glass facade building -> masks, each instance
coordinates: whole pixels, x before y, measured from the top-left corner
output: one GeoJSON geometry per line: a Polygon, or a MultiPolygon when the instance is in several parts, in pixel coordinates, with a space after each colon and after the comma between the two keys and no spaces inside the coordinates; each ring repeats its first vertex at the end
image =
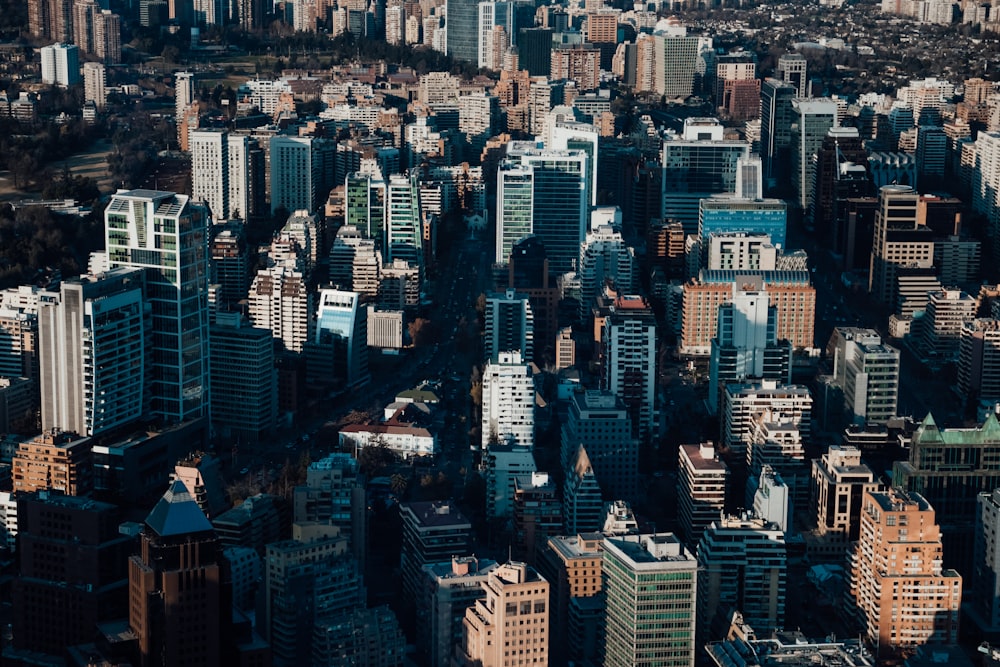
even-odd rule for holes
{"type": "Polygon", "coordinates": [[[699,205],[698,234],[702,239],[708,239],[711,234],[717,234],[737,232],[752,234],[767,234],[774,246],[784,249],[786,242],[787,208],[784,202],[778,199],[762,199],[752,200],[723,197],[714,197],[701,200],[699,205]]]}

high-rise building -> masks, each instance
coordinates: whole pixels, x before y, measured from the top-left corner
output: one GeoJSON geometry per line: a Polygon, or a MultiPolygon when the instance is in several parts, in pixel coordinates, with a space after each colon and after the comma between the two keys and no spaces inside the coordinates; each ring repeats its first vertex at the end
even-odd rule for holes
{"type": "Polygon", "coordinates": [[[174,72],[175,122],[178,129],[178,137],[181,145],[181,149],[185,150],[188,146],[186,133],[182,135],[182,120],[190,107],[196,103],[194,74],[191,72],[174,72]]]}
{"type": "Polygon", "coordinates": [[[489,293],[486,298],[485,327],[485,350],[487,358],[494,363],[498,362],[500,353],[518,351],[524,360],[532,360],[534,355],[534,319],[530,302],[527,296],[519,293],[513,289],[509,289],[502,293],[489,293]]]}
{"type": "Polygon", "coordinates": [[[790,157],[791,139],[791,131],[794,115],[792,100],[800,96],[795,86],[773,78],[767,78],[762,82],[760,115],[761,119],[761,156],[763,163],[764,179],[769,191],[789,175],[787,165],[790,157]]]}
{"type": "Polygon", "coordinates": [[[334,374],[345,382],[347,387],[358,387],[367,384],[371,380],[368,365],[367,328],[367,310],[361,306],[358,293],[332,289],[320,289],[318,297],[318,305],[314,343],[332,358],[334,374]]]}
{"type": "Polygon", "coordinates": [[[483,585],[486,598],[478,600],[465,612],[463,642],[457,653],[459,663],[465,665],[479,665],[483,667],[515,667],[542,664],[548,664],[549,648],[549,597],[550,585],[532,568],[524,563],[514,561],[501,565],[491,571],[483,585]]]}
{"type": "Polygon", "coordinates": [[[247,135],[232,134],[226,131],[214,129],[193,130],[189,135],[189,144],[192,155],[192,192],[194,198],[203,200],[208,204],[214,219],[240,218],[244,220],[262,213],[260,202],[264,185],[262,177],[263,155],[256,142],[247,135]]]}
{"type": "Polygon", "coordinates": [[[699,445],[683,445],[679,446],[678,485],[678,523],[686,543],[693,546],[698,544],[706,528],[724,512],[730,468],[717,456],[713,442],[706,442],[699,445]]]}
{"type": "Polygon", "coordinates": [[[787,53],[779,56],[776,71],[776,78],[794,87],[798,98],[805,98],[809,97],[808,85],[809,81],[807,74],[807,60],[801,53],[787,53]]]}
{"type": "Polygon", "coordinates": [[[140,269],[121,267],[97,276],[86,276],[61,283],[59,300],[42,306],[39,310],[39,336],[43,430],[55,429],[90,436],[133,422],[141,418],[149,407],[148,374],[150,367],[146,352],[151,339],[150,320],[145,301],[145,272],[140,269]]]}
{"type": "Polygon", "coordinates": [[[777,339],[777,308],[771,305],[762,280],[747,277],[730,302],[719,306],[716,337],[712,339],[710,363],[710,382],[708,403],[713,412],[717,410],[722,392],[727,384],[743,382],[751,378],[773,380],[783,383],[791,383],[791,345],[789,341],[777,339]]]}
{"type": "Polygon", "coordinates": [[[560,534],[563,526],[562,503],[555,482],[548,473],[534,471],[529,474],[513,475],[513,484],[512,513],[514,536],[512,552],[515,557],[533,565],[536,561],[536,554],[545,544],[548,537],[560,534]]]}
{"type": "Polygon", "coordinates": [[[240,441],[252,443],[267,435],[277,426],[277,376],[275,371],[273,338],[270,329],[247,327],[239,313],[220,313],[210,331],[210,350],[211,354],[210,373],[211,419],[216,433],[237,437],[240,441]]]}
{"type": "Polygon", "coordinates": [[[103,64],[94,62],[88,62],[83,64],[84,96],[84,101],[92,101],[98,109],[103,109],[107,101],[106,76],[106,69],[103,64]]]}
{"type": "Polygon", "coordinates": [[[672,532],[604,538],[602,570],[604,574],[603,592],[606,600],[604,639],[604,665],[611,667],[625,667],[644,664],[655,664],[674,667],[686,667],[695,663],[695,633],[697,591],[700,584],[698,570],[699,563],[672,532]]]}
{"type": "Polygon", "coordinates": [[[973,571],[971,560],[974,549],[973,541],[977,511],[976,498],[979,493],[988,492],[1000,485],[1000,473],[991,462],[1000,455],[1000,422],[991,410],[981,426],[968,428],[940,428],[929,413],[911,437],[908,460],[893,462],[892,480],[893,486],[905,491],[919,494],[936,509],[935,516],[940,529],[944,552],[944,565],[966,573],[973,571]]]}
{"type": "Polygon", "coordinates": [[[816,168],[815,157],[830,129],[838,126],[837,103],[830,99],[805,99],[797,98],[792,101],[793,122],[790,131],[792,182],[795,188],[798,206],[804,211],[809,211],[812,203],[816,168]]]}
{"type": "Polygon", "coordinates": [[[935,365],[958,361],[960,334],[965,322],[975,317],[978,304],[976,299],[960,289],[944,289],[927,293],[927,303],[923,315],[915,318],[911,326],[911,345],[923,358],[935,365]]]}
{"type": "Polygon", "coordinates": [[[882,423],[896,416],[899,387],[900,350],[882,342],[881,336],[874,330],[837,327],[827,350],[832,352],[834,365],[833,379],[843,392],[846,410],[855,424],[882,423]]]}
{"type": "Polygon", "coordinates": [[[418,634],[418,643],[431,665],[448,665],[462,639],[465,611],[477,601],[485,597],[484,585],[487,581],[490,573],[499,566],[495,561],[472,556],[466,557],[455,556],[451,560],[423,565],[422,599],[417,601],[418,608],[425,612],[417,614],[418,634]]]}
{"type": "MultiPolygon", "coordinates": [[[[533,142],[519,141],[508,144],[508,160],[526,169],[531,178],[531,211],[529,232],[535,235],[544,243],[552,271],[558,274],[574,270],[579,262],[580,248],[585,236],[589,209],[586,179],[590,171],[587,153],[582,150],[549,150],[533,142]]],[[[516,197],[511,199],[498,190],[498,239],[503,239],[503,243],[498,245],[498,259],[506,260],[503,250],[508,242],[513,246],[524,236],[513,236],[525,228],[523,214],[512,218],[503,211],[509,202],[522,210],[526,202],[525,180],[520,179],[516,197]],[[504,220],[512,220],[519,231],[509,232],[501,228],[504,220]]],[[[503,165],[497,179],[503,179],[503,165]]]]}
{"type": "Polygon", "coordinates": [[[561,463],[563,470],[569,469],[578,453],[579,447],[584,446],[602,491],[607,498],[632,500],[636,493],[636,480],[639,470],[638,443],[633,437],[631,421],[628,410],[620,397],[608,390],[588,390],[574,393],[569,402],[568,413],[562,430],[561,463]]]}
{"type": "Polygon", "coordinates": [[[12,489],[18,493],[27,493],[49,490],[75,496],[87,496],[93,491],[94,485],[91,451],[93,441],[88,437],[80,437],[74,433],[54,431],[47,431],[31,439],[20,442],[13,455],[11,467],[12,489]]]}
{"type": "Polygon", "coordinates": [[[581,445],[571,463],[565,470],[565,478],[563,498],[564,509],[565,533],[571,535],[593,532],[600,529],[604,518],[602,493],[585,448],[581,445]]]}
{"type": "Polygon", "coordinates": [[[809,515],[817,523],[815,532],[806,536],[807,552],[811,562],[842,562],[850,544],[858,540],[860,535],[861,500],[865,492],[880,490],[873,471],[861,461],[861,450],[854,447],[833,445],[821,458],[813,460],[809,515]]]}
{"type": "Polygon", "coordinates": [[[306,471],[305,484],[295,487],[293,494],[293,518],[296,523],[316,522],[336,526],[341,536],[348,538],[350,551],[363,568],[367,551],[367,506],[363,481],[359,474],[358,461],[348,453],[333,453],[310,463],[306,471]]]}
{"type": "Polygon", "coordinates": [[[962,577],[956,571],[942,568],[942,543],[934,509],[920,494],[894,488],[884,492],[866,491],[862,501],[860,537],[851,554],[847,594],[867,639],[881,657],[929,643],[952,644],[958,641],[959,615],[962,597],[962,577]]]}
{"type": "Polygon", "coordinates": [[[627,408],[631,419],[634,437],[645,441],[653,436],[656,413],[655,397],[656,387],[656,327],[655,320],[644,298],[637,296],[620,296],[615,302],[613,311],[606,317],[602,337],[602,352],[603,360],[601,388],[614,393],[620,397],[627,408]]]}
{"type": "Polygon", "coordinates": [[[146,518],[141,537],[141,552],[131,557],[129,563],[129,629],[137,637],[140,667],[158,667],[177,664],[207,667],[222,664],[224,660],[224,641],[228,635],[231,617],[228,562],[212,526],[181,481],[175,481],[146,518]]]}
{"type": "Polygon", "coordinates": [[[289,212],[300,210],[314,211],[321,207],[334,184],[332,180],[332,167],[335,150],[333,143],[323,138],[279,135],[271,138],[269,151],[271,207],[272,213],[282,208],[289,212]]]}
{"type": "Polygon", "coordinates": [[[471,63],[478,63],[478,23],[479,15],[478,0],[447,0],[444,6],[446,19],[446,53],[454,59],[471,63]]]}
{"type": "Polygon", "coordinates": [[[546,27],[525,27],[518,30],[517,42],[520,66],[534,77],[541,76],[548,77],[551,70],[551,56],[553,29],[546,27]]]}
{"type": "Polygon", "coordinates": [[[540,553],[538,568],[541,574],[551,585],[550,628],[550,659],[558,665],[562,661],[597,660],[599,647],[598,635],[603,624],[604,605],[602,598],[602,533],[586,533],[579,535],[549,537],[546,548],[540,553]]]}
{"type": "Polygon", "coordinates": [[[222,305],[235,304],[247,298],[249,294],[250,280],[250,258],[246,235],[245,223],[238,220],[232,220],[222,224],[214,224],[211,229],[210,253],[211,263],[210,284],[219,285],[218,297],[222,305]]]}
{"type": "Polygon", "coordinates": [[[740,611],[745,622],[758,633],[769,634],[784,625],[787,558],[784,533],[774,525],[761,519],[724,516],[710,524],[704,533],[697,549],[698,573],[697,605],[699,634],[707,640],[716,639],[726,633],[734,611],[740,611]]]}
{"type": "Polygon", "coordinates": [[[711,196],[700,200],[698,211],[698,235],[703,239],[708,239],[711,234],[731,233],[763,234],[769,236],[772,244],[778,248],[786,249],[787,205],[780,199],[745,199],[737,197],[711,196]]]}
{"type": "Polygon", "coordinates": [[[315,328],[313,317],[315,300],[302,273],[279,265],[259,271],[251,284],[248,311],[250,319],[255,327],[268,329],[286,352],[301,353],[305,344],[313,339],[315,328]]]}
{"type": "Polygon", "coordinates": [[[497,177],[496,253],[495,260],[496,264],[506,264],[514,245],[519,241],[533,234],[534,208],[534,172],[532,168],[506,161],[498,168],[497,177]]]}
{"type": "Polygon", "coordinates": [[[869,280],[869,291],[878,301],[891,307],[896,307],[897,277],[901,268],[911,269],[916,268],[928,269],[933,267],[934,257],[933,233],[921,219],[921,197],[912,187],[903,185],[886,185],[879,189],[869,280]]]}
{"type": "Polygon", "coordinates": [[[530,476],[538,471],[532,448],[512,442],[489,443],[483,452],[483,464],[486,487],[486,515],[491,519],[504,518],[513,520],[514,503],[518,477],[530,476]]]}
{"type": "Polygon", "coordinates": [[[970,587],[966,598],[969,602],[966,612],[984,633],[992,633],[1000,629],[1000,541],[996,538],[1000,530],[1000,488],[978,494],[978,508],[975,530],[975,546],[973,568],[969,579],[970,587]]]}
{"type": "Polygon", "coordinates": [[[57,85],[63,87],[68,87],[78,82],[80,78],[79,59],[79,49],[76,45],[67,43],[57,43],[41,48],[41,79],[43,83],[57,85]]]}
{"type": "Polygon", "coordinates": [[[965,320],[960,331],[957,387],[961,395],[966,396],[970,399],[993,400],[1000,399],[1000,320],[983,318],[965,320]]]}
{"type": "Polygon", "coordinates": [[[140,189],[113,194],[105,212],[105,240],[110,268],[125,267],[146,269],[146,301],[151,305],[153,342],[149,349],[152,375],[151,411],[167,422],[177,422],[205,415],[208,408],[208,231],[209,223],[206,207],[191,202],[186,195],[140,189]]]}
{"type": "Polygon", "coordinates": [[[748,455],[754,444],[754,422],[762,413],[780,414],[784,424],[795,428],[799,440],[806,445],[810,442],[813,398],[806,386],[782,384],[774,380],[764,380],[758,383],[741,384],[731,383],[725,386],[720,407],[721,434],[720,443],[740,458],[750,459],[748,455]]]}
{"type": "Polygon", "coordinates": [[[578,273],[580,280],[580,319],[584,322],[589,322],[595,302],[605,286],[609,284],[617,293],[624,294],[635,293],[637,285],[638,263],[634,249],[625,242],[620,231],[611,225],[601,224],[587,234],[582,248],[578,273]]]}
{"type": "Polygon", "coordinates": [[[534,422],[535,390],[531,368],[518,351],[500,351],[496,362],[488,362],[483,372],[482,385],[482,447],[484,451],[492,444],[511,443],[530,448],[534,446],[534,422]]]}
{"type": "Polygon", "coordinates": [[[600,71],[601,50],[595,46],[588,44],[575,44],[573,45],[555,45],[552,50],[549,76],[550,80],[564,80],[574,82],[579,91],[593,91],[600,87],[600,71]]]}
{"type": "Polygon", "coordinates": [[[662,217],[683,223],[685,234],[698,234],[699,202],[704,198],[721,193],[735,193],[739,161],[749,158],[750,146],[747,142],[724,139],[724,126],[715,118],[690,118],[685,120],[682,133],[669,135],[663,143],[662,156],[662,217]]]}
{"type": "Polygon", "coordinates": [[[113,620],[125,614],[128,607],[127,584],[127,561],[134,544],[131,538],[118,532],[121,519],[117,506],[89,499],[41,491],[19,496],[16,523],[20,566],[18,575],[14,580],[12,602],[13,644],[16,649],[62,657],[67,647],[92,641],[99,623],[113,620]]]}
{"type": "Polygon", "coordinates": [[[386,215],[385,219],[386,245],[386,261],[390,263],[398,259],[406,261],[415,266],[424,263],[423,220],[420,204],[419,188],[416,175],[408,177],[393,174],[386,184],[386,215]]]}
{"type": "Polygon", "coordinates": [[[402,595],[405,602],[414,603],[421,598],[422,591],[421,584],[424,565],[447,561],[456,556],[467,556],[470,545],[472,525],[454,504],[440,501],[401,503],[400,512],[402,523],[402,544],[400,552],[400,567],[402,583],[402,595]]]}

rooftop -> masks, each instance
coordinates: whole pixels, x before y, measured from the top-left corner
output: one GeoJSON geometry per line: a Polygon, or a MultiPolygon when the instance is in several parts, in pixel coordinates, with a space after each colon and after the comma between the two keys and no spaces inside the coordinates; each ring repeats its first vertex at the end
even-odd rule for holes
{"type": "Polygon", "coordinates": [[[146,522],[147,526],[161,537],[173,536],[213,531],[213,527],[200,507],[191,495],[183,482],[179,480],[175,480],[147,517],[146,522]]]}

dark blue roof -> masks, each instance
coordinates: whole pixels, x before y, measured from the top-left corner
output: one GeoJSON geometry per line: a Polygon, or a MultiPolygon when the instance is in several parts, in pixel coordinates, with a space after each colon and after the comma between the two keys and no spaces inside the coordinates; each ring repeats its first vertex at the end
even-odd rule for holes
{"type": "Polygon", "coordinates": [[[212,531],[213,527],[204,513],[181,480],[174,480],[164,495],[158,502],[146,519],[146,525],[161,537],[180,535],[212,531]]]}

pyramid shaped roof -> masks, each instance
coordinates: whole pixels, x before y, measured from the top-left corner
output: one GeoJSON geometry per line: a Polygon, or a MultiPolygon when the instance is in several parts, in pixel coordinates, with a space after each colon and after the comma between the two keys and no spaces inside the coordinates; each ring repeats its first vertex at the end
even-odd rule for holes
{"type": "Polygon", "coordinates": [[[157,503],[146,519],[146,525],[161,537],[172,536],[213,531],[213,526],[181,480],[174,480],[164,495],[157,503]]]}

